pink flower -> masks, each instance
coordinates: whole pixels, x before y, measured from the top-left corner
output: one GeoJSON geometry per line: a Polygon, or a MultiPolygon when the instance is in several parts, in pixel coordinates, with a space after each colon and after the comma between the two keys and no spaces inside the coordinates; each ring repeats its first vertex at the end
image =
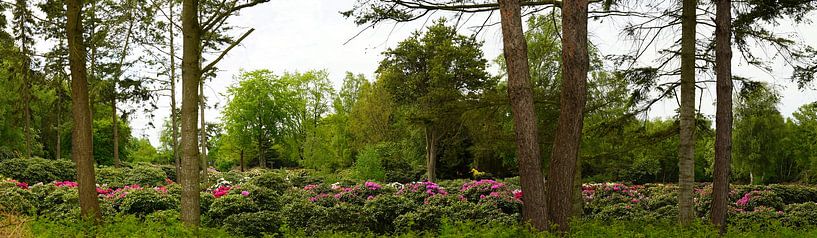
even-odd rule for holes
{"type": "Polygon", "coordinates": [[[28,189],[29,187],[29,185],[27,183],[23,182],[18,182],[17,181],[16,186],[22,189],[28,189]]]}
{"type": "Polygon", "coordinates": [[[367,197],[367,200],[373,200],[374,198],[374,196],[370,195],[367,197]]]}
{"type": "Polygon", "coordinates": [[[78,183],[70,181],[56,181],[54,182],[57,187],[67,187],[71,188],[79,186],[78,185],[78,183]]]}
{"type": "Polygon", "coordinates": [[[343,194],[337,193],[339,194],[334,194],[334,196],[335,198],[340,199],[342,195],[343,194]]]}
{"type": "Polygon", "coordinates": [[[747,205],[751,198],[751,193],[746,193],[743,197],[739,199],[736,203],[737,206],[741,206],[742,207],[747,205]]]}
{"type": "Polygon", "coordinates": [[[163,193],[167,193],[167,188],[163,186],[158,186],[160,187],[155,187],[154,189],[159,192],[163,193]]]}
{"type": "Polygon", "coordinates": [[[630,201],[633,203],[639,203],[640,200],[639,199],[635,199],[635,198],[630,201]]]}
{"type": "Polygon", "coordinates": [[[382,188],[382,186],[374,182],[365,182],[364,186],[371,190],[377,190],[382,188]]]}
{"type": "Polygon", "coordinates": [[[523,192],[522,191],[517,189],[517,190],[512,191],[512,193],[515,199],[521,199],[523,195],[523,192]]]}
{"type": "Polygon", "coordinates": [[[319,185],[315,184],[308,184],[310,185],[306,185],[303,189],[303,190],[310,191],[319,187],[319,185]]]}
{"type": "Polygon", "coordinates": [[[249,192],[245,190],[241,192],[241,195],[246,197],[249,196],[249,192]]]}

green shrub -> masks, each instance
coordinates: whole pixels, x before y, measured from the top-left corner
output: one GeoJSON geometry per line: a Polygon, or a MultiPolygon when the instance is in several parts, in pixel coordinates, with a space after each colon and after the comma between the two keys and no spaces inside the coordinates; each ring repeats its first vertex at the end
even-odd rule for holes
{"type": "Polygon", "coordinates": [[[283,192],[293,186],[284,178],[286,177],[279,173],[271,172],[267,172],[251,179],[249,183],[263,188],[269,189],[283,195],[283,192]]]}
{"type": "Polygon", "coordinates": [[[323,225],[324,229],[335,231],[356,232],[364,232],[368,231],[368,226],[371,222],[368,215],[361,205],[342,203],[326,209],[326,215],[323,220],[323,225]]]}
{"type": "Polygon", "coordinates": [[[52,163],[54,166],[53,174],[56,178],[56,180],[61,181],[76,181],[76,167],[74,162],[68,159],[60,159],[58,160],[53,160],[52,163]]]}
{"type": "Polygon", "coordinates": [[[172,225],[177,223],[180,219],[180,212],[177,210],[159,210],[146,215],[144,218],[145,221],[151,223],[167,225],[172,225]]]}
{"type": "Polygon", "coordinates": [[[39,215],[53,219],[75,219],[79,217],[80,210],[79,205],[79,196],[77,190],[78,189],[65,187],[57,187],[52,184],[32,187],[32,190],[42,189],[39,196],[44,196],[43,200],[37,204],[37,210],[39,215]]]}
{"type": "Polygon", "coordinates": [[[9,159],[0,162],[0,175],[31,184],[40,183],[48,183],[57,180],[73,180],[75,173],[73,162],[66,160],[48,160],[34,157],[36,158],[25,159],[21,158],[9,159]]]}
{"type": "Polygon", "coordinates": [[[201,192],[200,194],[201,214],[206,214],[210,209],[215,201],[215,196],[208,192],[201,192]]]}
{"type": "Polygon", "coordinates": [[[370,217],[371,222],[369,225],[370,230],[379,234],[390,233],[394,231],[394,220],[399,216],[415,210],[418,206],[415,202],[405,197],[388,194],[375,197],[365,203],[364,208],[370,217]]]}
{"type": "Polygon", "coordinates": [[[282,207],[281,212],[282,218],[284,222],[289,228],[298,229],[303,229],[311,234],[320,230],[324,229],[322,222],[327,215],[327,209],[305,200],[293,200],[282,207]]]}
{"type": "Polygon", "coordinates": [[[141,217],[147,214],[157,211],[178,209],[179,205],[179,200],[177,200],[173,197],[169,195],[150,188],[149,189],[133,190],[126,195],[122,200],[120,207],[120,211],[126,214],[133,214],[141,217]]]}
{"type": "Polygon", "coordinates": [[[271,189],[269,189],[251,185],[248,185],[238,188],[242,191],[246,191],[250,194],[247,196],[258,206],[259,210],[274,211],[278,211],[280,208],[280,197],[279,193],[271,189]]]}
{"type": "Polygon", "coordinates": [[[12,187],[14,188],[0,189],[0,212],[5,213],[26,215],[30,215],[34,214],[36,206],[33,204],[38,201],[32,200],[36,196],[29,191],[20,188],[12,187]]]}
{"type": "Polygon", "coordinates": [[[171,180],[172,181],[178,181],[177,178],[176,169],[175,165],[160,165],[159,168],[166,174],[167,178],[171,180]]]}
{"type": "Polygon", "coordinates": [[[259,211],[261,212],[249,213],[243,213],[231,215],[225,219],[222,228],[233,234],[250,237],[260,237],[268,235],[275,235],[279,233],[281,218],[276,213],[268,211],[259,211]]]}
{"type": "Polygon", "coordinates": [[[793,227],[812,227],[817,226],[817,203],[811,202],[796,204],[787,205],[785,209],[784,214],[782,221],[785,225],[793,227]]]}
{"type": "Polygon", "coordinates": [[[377,149],[372,146],[368,146],[358,153],[354,166],[355,174],[356,179],[366,180],[385,181],[386,179],[386,174],[380,155],[377,150],[377,149]]]}
{"type": "Polygon", "coordinates": [[[762,231],[768,229],[773,221],[779,221],[783,216],[783,212],[778,212],[773,208],[761,206],[757,206],[751,211],[737,212],[729,216],[728,217],[728,221],[733,228],[733,229],[745,231],[762,231]]]}
{"type": "Polygon", "coordinates": [[[132,169],[126,170],[125,174],[126,176],[124,180],[125,185],[130,185],[137,184],[142,185],[155,186],[164,184],[167,177],[167,175],[161,168],[150,165],[138,164],[132,167],[132,169]]]}
{"type": "Polygon", "coordinates": [[[775,184],[767,186],[767,189],[773,191],[784,203],[789,204],[797,204],[811,202],[817,202],[817,188],[807,186],[799,185],[786,185],[775,184]]]}
{"type": "Polygon", "coordinates": [[[96,175],[97,183],[101,184],[105,184],[109,187],[123,187],[127,185],[127,172],[128,168],[116,168],[108,166],[102,166],[95,169],[96,175]]]}
{"type": "Polygon", "coordinates": [[[28,161],[23,159],[17,158],[12,159],[8,159],[0,162],[0,175],[20,181],[24,182],[31,183],[32,181],[28,179],[25,175],[26,168],[28,167],[28,161]]]}
{"type": "Polygon", "coordinates": [[[445,219],[456,221],[471,221],[477,224],[487,224],[491,223],[508,225],[509,224],[515,224],[519,219],[518,215],[509,215],[492,206],[481,205],[459,200],[459,199],[452,196],[434,196],[427,204],[420,207],[415,211],[398,216],[395,220],[394,225],[396,230],[404,232],[409,231],[420,231],[437,230],[445,219]]]}
{"type": "Polygon", "coordinates": [[[594,219],[605,221],[622,220],[637,220],[645,216],[647,212],[639,206],[634,206],[631,204],[623,203],[619,203],[604,207],[597,213],[593,215],[594,219]]]}
{"type": "Polygon", "coordinates": [[[237,194],[230,194],[216,199],[211,205],[207,214],[210,220],[210,224],[208,225],[214,226],[222,223],[228,216],[241,213],[254,212],[258,211],[258,206],[247,197],[237,194]]]}

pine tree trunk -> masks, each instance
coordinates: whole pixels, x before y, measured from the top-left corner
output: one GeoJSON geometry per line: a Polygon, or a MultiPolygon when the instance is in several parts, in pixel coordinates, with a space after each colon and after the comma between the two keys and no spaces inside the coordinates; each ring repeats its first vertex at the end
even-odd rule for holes
{"type": "Polygon", "coordinates": [[[198,20],[198,0],[184,0],[182,13],[183,43],[182,82],[181,135],[182,156],[181,161],[180,182],[182,186],[181,209],[181,220],[185,225],[195,227],[200,224],[199,154],[197,131],[198,86],[201,79],[200,58],[201,30],[198,20]]]}
{"type": "Polygon", "coordinates": [[[588,0],[578,0],[563,3],[562,10],[562,47],[562,62],[563,79],[560,100],[560,112],[549,167],[547,189],[548,193],[547,208],[549,219],[556,224],[559,231],[564,232],[569,231],[569,223],[572,212],[575,170],[577,166],[583,123],[583,118],[586,99],[586,87],[589,58],[587,48],[587,24],[588,0]]]}
{"type": "Polygon", "coordinates": [[[678,197],[679,207],[679,221],[681,225],[686,226],[690,225],[694,218],[693,198],[694,180],[695,118],[695,61],[696,7],[697,3],[696,0],[683,0],[682,21],[681,58],[681,88],[680,123],[679,166],[679,193],[678,197]]]}
{"type": "Polygon", "coordinates": [[[205,108],[206,104],[205,103],[204,91],[203,89],[204,85],[204,81],[202,78],[199,85],[199,100],[200,106],[199,104],[200,116],[200,125],[199,134],[200,132],[201,146],[200,144],[201,150],[200,155],[201,159],[200,164],[202,176],[202,180],[207,178],[207,135],[206,131],[205,108]]]}
{"type": "Polygon", "coordinates": [[[733,120],[732,103],[732,86],[731,60],[732,56],[731,45],[731,0],[716,0],[716,31],[715,35],[716,51],[716,92],[717,96],[716,109],[716,135],[713,192],[713,199],[711,209],[711,222],[720,228],[720,233],[724,234],[726,230],[726,225],[729,189],[729,179],[731,163],[732,143],[732,124],[733,120]]]}
{"type": "Polygon", "coordinates": [[[512,110],[516,140],[521,189],[523,193],[522,199],[524,204],[522,214],[524,222],[528,223],[538,230],[544,230],[548,228],[548,224],[545,200],[545,184],[543,179],[535,111],[534,111],[532,87],[530,83],[530,79],[526,41],[522,31],[521,14],[521,8],[519,0],[499,0],[499,5],[501,16],[501,26],[503,35],[504,55],[507,64],[508,74],[508,93],[512,110]]]}
{"type": "MultiPolygon", "coordinates": [[[[176,173],[179,174],[181,167],[179,155],[178,126],[178,121],[176,95],[176,76],[175,72],[176,68],[176,64],[175,43],[174,44],[175,35],[173,31],[174,27],[175,26],[171,25],[167,28],[169,29],[170,55],[170,79],[171,93],[170,91],[171,99],[171,115],[172,137],[172,142],[173,158],[176,168],[176,173]]],[[[173,22],[174,7],[173,5],[174,1],[169,1],[169,22],[173,22]]]]}
{"type": "Polygon", "coordinates": [[[243,172],[245,171],[244,153],[244,151],[242,148],[240,151],[240,171],[243,172]]]}
{"type": "Polygon", "coordinates": [[[88,84],[85,63],[85,49],[82,37],[81,6],[81,0],[66,0],[67,23],[66,28],[69,50],[69,60],[72,79],[71,85],[72,91],[72,108],[74,123],[72,138],[72,156],[76,162],[77,172],[77,178],[79,185],[79,198],[81,213],[83,217],[99,221],[101,217],[97,196],[94,166],[92,138],[92,130],[88,84]]]}
{"type": "Polygon", "coordinates": [[[31,83],[29,82],[28,75],[30,71],[30,66],[27,59],[23,61],[27,61],[22,69],[23,96],[24,116],[24,125],[25,145],[26,149],[25,153],[26,159],[30,159],[32,155],[32,150],[31,121],[31,108],[30,104],[31,98],[31,83]]]}
{"type": "Polygon", "coordinates": [[[57,110],[56,114],[57,114],[55,130],[56,137],[55,154],[55,159],[57,160],[61,159],[61,138],[62,110],[62,78],[60,78],[59,83],[59,87],[57,90],[57,103],[56,110],[57,110]]]}
{"type": "MultiPolygon", "coordinates": [[[[119,141],[118,124],[117,107],[116,96],[112,100],[112,119],[113,141],[113,149],[114,165],[117,169],[121,166],[121,162],[119,156],[119,141]]],[[[115,91],[117,89],[114,89],[114,95],[116,95],[115,91]]]]}
{"type": "Polygon", "coordinates": [[[583,214],[584,202],[582,190],[583,184],[582,184],[581,161],[581,157],[578,157],[577,160],[576,169],[574,175],[573,203],[571,218],[581,218],[583,214]]]}
{"type": "Polygon", "coordinates": [[[436,156],[436,151],[437,137],[436,133],[432,127],[427,125],[425,128],[426,140],[426,150],[427,179],[430,181],[434,181],[437,179],[436,176],[437,165],[436,156]]]}

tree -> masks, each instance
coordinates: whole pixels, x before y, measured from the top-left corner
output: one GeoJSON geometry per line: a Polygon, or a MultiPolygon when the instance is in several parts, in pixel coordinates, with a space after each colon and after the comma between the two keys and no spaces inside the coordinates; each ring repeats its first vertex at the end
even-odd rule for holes
{"type": "Polygon", "coordinates": [[[711,222],[720,228],[720,234],[726,233],[726,221],[729,191],[729,179],[731,162],[732,146],[732,90],[733,88],[732,83],[731,62],[732,58],[731,43],[731,0],[716,0],[716,69],[717,81],[716,132],[714,174],[713,191],[713,199],[711,209],[711,222]]]}
{"type": "Polygon", "coordinates": [[[28,1],[22,0],[16,0],[13,10],[13,27],[15,38],[19,43],[20,47],[19,56],[19,65],[18,69],[19,73],[22,97],[23,113],[23,130],[25,137],[25,152],[24,154],[26,158],[31,158],[33,145],[31,119],[32,83],[34,80],[32,73],[32,62],[33,50],[32,25],[35,24],[32,12],[29,8],[28,1]]]}
{"type": "Polygon", "coordinates": [[[780,95],[773,89],[763,83],[744,84],[735,106],[736,112],[734,146],[733,154],[736,170],[743,175],[748,175],[750,184],[765,183],[777,180],[776,165],[785,158],[780,144],[785,136],[785,123],[782,116],[775,106],[780,101],[780,95]]]}
{"type": "MultiPolygon", "coordinates": [[[[227,134],[232,142],[239,145],[255,145],[258,155],[259,164],[263,168],[267,167],[268,156],[272,154],[272,146],[276,143],[283,143],[283,137],[287,126],[291,124],[291,118],[299,109],[298,94],[288,82],[281,79],[268,70],[255,70],[257,71],[244,72],[237,76],[239,82],[228,89],[229,102],[223,112],[224,123],[227,134]]],[[[239,146],[240,154],[244,152],[246,146],[239,146]]]]}
{"type": "Polygon", "coordinates": [[[679,191],[678,195],[679,211],[679,221],[683,226],[687,226],[691,224],[694,218],[693,190],[694,183],[695,123],[695,86],[696,30],[697,16],[696,12],[697,4],[697,0],[683,0],[682,4],[681,29],[682,27],[681,40],[681,76],[680,131],[679,156],[679,191]]]}
{"type": "Polygon", "coordinates": [[[197,124],[198,86],[201,79],[201,67],[200,63],[201,53],[200,49],[201,41],[201,30],[198,19],[198,11],[199,7],[198,0],[183,0],[182,13],[183,52],[182,65],[182,98],[181,121],[181,145],[182,149],[181,166],[179,176],[182,187],[181,208],[181,219],[184,224],[190,226],[198,226],[200,222],[199,156],[197,133],[197,124]]]}
{"type": "Polygon", "coordinates": [[[428,28],[426,33],[422,35],[417,31],[409,38],[399,43],[398,47],[384,51],[385,58],[377,69],[378,79],[394,98],[397,105],[406,112],[412,123],[423,129],[425,135],[427,180],[436,180],[436,173],[439,142],[444,139],[457,128],[456,124],[462,114],[462,104],[488,85],[489,78],[485,70],[487,60],[483,60],[480,45],[474,38],[458,35],[454,28],[445,26],[445,20],[440,20],[428,28]]]}
{"type": "Polygon", "coordinates": [[[544,230],[548,228],[545,198],[545,186],[542,175],[539,145],[537,135],[536,116],[534,110],[532,90],[530,84],[530,76],[527,53],[527,45],[522,30],[520,1],[516,0],[499,0],[502,25],[504,54],[508,69],[508,94],[511,102],[516,135],[518,164],[520,173],[520,182],[522,187],[524,207],[523,214],[524,220],[540,230],[544,230]]]}
{"type": "Polygon", "coordinates": [[[96,184],[92,151],[92,133],[90,109],[90,101],[88,95],[88,84],[85,65],[85,47],[83,42],[81,8],[82,10],[82,0],[66,0],[67,10],[67,23],[66,28],[69,50],[69,58],[72,80],[72,98],[73,104],[72,109],[74,124],[72,143],[72,155],[77,167],[77,178],[79,185],[79,197],[81,213],[84,217],[93,219],[98,222],[101,218],[101,214],[97,198],[96,184]]]}
{"type": "Polygon", "coordinates": [[[573,194],[576,165],[578,160],[586,99],[587,92],[586,88],[589,59],[587,44],[587,27],[588,1],[582,0],[563,3],[562,10],[562,63],[563,80],[560,101],[560,111],[558,124],[549,167],[547,189],[548,193],[547,208],[549,217],[558,225],[558,229],[564,232],[569,230],[569,223],[572,211],[572,197],[568,194],[573,194]]]}

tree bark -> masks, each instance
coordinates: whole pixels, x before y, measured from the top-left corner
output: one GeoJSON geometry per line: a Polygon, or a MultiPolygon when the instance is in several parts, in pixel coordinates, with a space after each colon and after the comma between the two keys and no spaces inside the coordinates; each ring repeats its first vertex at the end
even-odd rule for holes
{"type": "Polygon", "coordinates": [[[197,127],[198,85],[201,79],[200,58],[201,30],[198,20],[198,0],[184,0],[182,14],[183,41],[182,84],[181,137],[182,151],[180,181],[182,186],[181,209],[181,220],[185,225],[194,227],[200,225],[199,170],[197,127]]]}
{"type": "Polygon", "coordinates": [[[547,189],[548,193],[547,208],[549,219],[558,225],[557,229],[562,232],[569,231],[569,223],[572,211],[572,199],[573,185],[580,147],[584,111],[586,100],[586,86],[589,61],[587,47],[587,30],[588,0],[578,0],[563,3],[562,10],[562,62],[563,79],[560,100],[560,109],[558,123],[549,167],[547,189]]]}
{"type": "MultiPolygon", "coordinates": [[[[23,97],[24,115],[24,130],[26,151],[25,152],[26,159],[30,159],[32,155],[32,141],[30,119],[31,121],[31,108],[30,104],[31,98],[31,84],[29,81],[28,75],[30,71],[30,64],[28,63],[28,59],[24,59],[22,70],[23,97]]],[[[23,49],[24,53],[28,50],[23,49]]],[[[25,42],[23,45],[25,46],[25,42]]]]}
{"type": "MultiPolygon", "coordinates": [[[[176,168],[176,173],[179,174],[181,167],[179,155],[178,132],[178,121],[176,95],[176,76],[175,72],[176,68],[175,42],[174,44],[175,35],[173,31],[174,27],[171,23],[168,28],[169,29],[170,55],[170,70],[171,102],[171,115],[172,137],[172,142],[173,158],[176,168]]],[[[169,22],[174,22],[173,19],[174,7],[173,5],[174,1],[169,1],[169,22]]]]}
{"type": "Polygon", "coordinates": [[[242,148],[240,151],[240,171],[243,172],[245,171],[244,153],[244,151],[242,148]]]}
{"type": "Polygon", "coordinates": [[[694,176],[695,117],[695,58],[696,10],[697,0],[683,0],[682,19],[681,60],[681,88],[680,123],[679,166],[679,193],[678,197],[679,207],[679,221],[681,225],[686,226],[690,225],[694,218],[693,202],[694,176]]]}
{"type": "Polygon", "coordinates": [[[206,131],[205,108],[205,100],[203,86],[204,88],[204,80],[201,78],[199,86],[199,100],[200,106],[199,104],[200,114],[200,128],[199,130],[201,143],[200,162],[201,172],[202,176],[201,179],[207,179],[207,135],[206,131]]]}
{"type": "Polygon", "coordinates": [[[119,156],[119,139],[118,126],[117,109],[116,94],[116,90],[114,87],[114,95],[111,101],[112,105],[112,119],[113,141],[113,148],[114,165],[117,169],[122,165],[119,156]]]}
{"type": "Polygon", "coordinates": [[[521,189],[523,193],[522,199],[524,204],[522,214],[524,222],[529,223],[538,230],[544,230],[548,228],[548,224],[545,201],[545,184],[543,179],[535,111],[534,111],[532,87],[529,79],[530,75],[529,70],[526,41],[522,29],[520,0],[499,0],[501,19],[501,26],[503,35],[504,55],[507,64],[508,74],[508,93],[513,115],[521,189]]]}
{"type": "Polygon", "coordinates": [[[98,222],[101,218],[96,189],[94,166],[92,138],[92,130],[89,94],[85,62],[86,56],[83,40],[81,16],[82,0],[66,0],[66,6],[67,21],[66,28],[69,50],[69,60],[72,79],[71,83],[73,100],[72,104],[74,124],[72,136],[72,156],[76,162],[77,172],[77,178],[79,185],[79,198],[81,213],[83,217],[92,219],[98,222]]]}
{"type": "Polygon", "coordinates": [[[716,135],[713,192],[713,197],[711,215],[711,221],[713,225],[718,226],[721,234],[725,234],[727,223],[726,225],[729,189],[729,178],[731,161],[732,145],[732,125],[733,121],[732,100],[732,91],[733,87],[732,83],[731,62],[732,57],[731,42],[731,0],[716,0],[716,17],[715,21],[716,25],[715,39],[716,47],[716,93],[717,97],[716,108],[716,135]]]}
{"type": "Polygon", "coordinates": [[[425,129],[426,139],[426,148],[427,152],[426,157],[427,172],[426,176],[429,181],[434,181],[437,179],[436,172],[437,168],[437,164],[436,157],[437,157],[436,150],[436,146],[438,138],[436,131],[434,130],[432,126],[426,125],[425,129]]]}

